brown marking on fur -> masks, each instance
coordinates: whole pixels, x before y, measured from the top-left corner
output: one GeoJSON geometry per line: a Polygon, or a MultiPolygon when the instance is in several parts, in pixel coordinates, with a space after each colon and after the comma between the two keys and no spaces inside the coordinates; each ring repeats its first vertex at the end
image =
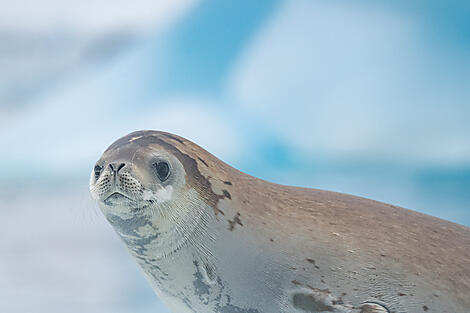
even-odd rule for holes
{"type": "Polygon", "coordinates": [[[291,280],[292,283],[297,286],[305,286],[309,288],[312,292],[298,292],[294,294],[292,300],[295,308],[302,310],[306,312],[315,312],[319,311],[324,312],[335,312],[335,307],[333,306],[344,304],[343,300],[341,298],[334,298],[331,300],[332,306],[328,304],[328,297],[332,297],[329,289],[323,289],[315,288],[307,284],[305,285],[296,280],[291,280]]]}
{"type": "Polygon", "coordinates": [[[312,294],[298,293],[293,295],[292,300],[294,307],[301,310],[305,312],[334,312],[335,308],[327,304],[323,298],[312,294]]]}
{"type": "Polygon", "coordinates": [[[229,230],[232,231],[234,230],[236,224],[243,226],[243,224],[240,219],[240,213],[237,213],[233,219],[234,220],[228,220],[229,224],[229,230]]]}
{"type": "Polygon", "coordinates": [[[228,191],[224,189],[222,192],[223,192],[224,197],[225,197],[231,200],[232,199],[231,195],[228,191]]]}
{"type": "Polygon", "coordinates": [[[159,144],[163,146],[167,149],[171,151],[180,161],[183,165],[187,174],[187,179],[190,185],[192,185],[198,192],[205,202],[211,206],[217,214],[218,210],[217,209],[217,205],[222,196],[215,194],[212,188],[212,185],[206,177],[202,175],[197,166],[197,163],[194,158],[190,157],[188,154],[182,153],[179,149],[172,145],[156,137],[152,137],[159,144]]]}
{"type": "Polygon", "coordinates": [[[324,294],[327,295],[325,294],[329,294],[331,293],[329,289],[327,288],[323,289],[312,287],[311,285],[307,284],[306,286],[313,291],[324,294]]]}
{"type": "Polygon", "coordinates": [[[184,145],[184,143],[183,139],[177,137],[171,134],[167,133],[162,133],[162,135],[167,137],[180,143],[184,145]]]}
{"type": "Polygon", "coordinates": [[[209,167],[205,160],[201,159],[203,158],[198,157],[199,160],[207,167],[209,167]]]}
{"type": "Polygon", "coordinates": [[[320,269],[318,265],[316,265],[315,260],[314,260],[310,258],[306,258],[306,259],[309,263],[313,264],[316,269],[320,269]]]}

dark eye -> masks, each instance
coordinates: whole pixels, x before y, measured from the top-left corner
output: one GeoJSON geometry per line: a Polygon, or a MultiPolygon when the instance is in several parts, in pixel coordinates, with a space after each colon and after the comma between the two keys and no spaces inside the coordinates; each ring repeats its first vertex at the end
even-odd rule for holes
{"type": "Polygon", "coordinates": [[[97,165],[94,168],[95,179],[96,179],[100,176],[102,168],[101,166],[97,165]]]}
{"type": "Polygon", "coordinates": [[[165,162],[161,161],[154,164],[157,174],[159,178],[162,182],[166,180],[169,176],[170,170],[169,165],[165,162]]]}

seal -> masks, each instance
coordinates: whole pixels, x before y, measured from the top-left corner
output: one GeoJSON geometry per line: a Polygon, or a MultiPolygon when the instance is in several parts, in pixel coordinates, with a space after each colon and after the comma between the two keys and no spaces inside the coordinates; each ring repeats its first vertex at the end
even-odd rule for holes
{"type": "Polygon", "coordinates": [[[173,313],[303,313],[307,312],[364,313],[470,313],[470,228],[402,208],[350,195],[320,190],[279,185],[256,178],[236,170],[189,140],[169,133],[154,131],[137,131],[121,138],[109,146],[95,165],[90,178],[90,188],[92,196],[140,266],[151,286],[173,313]]]}

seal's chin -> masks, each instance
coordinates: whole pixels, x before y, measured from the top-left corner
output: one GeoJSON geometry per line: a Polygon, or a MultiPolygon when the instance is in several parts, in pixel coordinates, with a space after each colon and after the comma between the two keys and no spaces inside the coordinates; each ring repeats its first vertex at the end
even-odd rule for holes
{"type": "Polygon", "coordinates": [[[109,206],[114,206],[118,205],[127,204],[130,202],[134,202],[134,200],[128,197],[123,194],[118,192],[114,192],[105,199],[104,199],[103,203],[109,206]]]}

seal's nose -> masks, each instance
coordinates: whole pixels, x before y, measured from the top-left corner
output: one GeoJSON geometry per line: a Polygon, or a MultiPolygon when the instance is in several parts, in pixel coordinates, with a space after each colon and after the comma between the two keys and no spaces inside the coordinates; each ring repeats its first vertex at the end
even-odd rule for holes
{"type": "Polygon", "coordinates": [[[120,173],[119,172],[123,167],[125,167],[126,164],[124,163],[110,163],[109,166],[112,172],[116,173],[120,173]]]}

